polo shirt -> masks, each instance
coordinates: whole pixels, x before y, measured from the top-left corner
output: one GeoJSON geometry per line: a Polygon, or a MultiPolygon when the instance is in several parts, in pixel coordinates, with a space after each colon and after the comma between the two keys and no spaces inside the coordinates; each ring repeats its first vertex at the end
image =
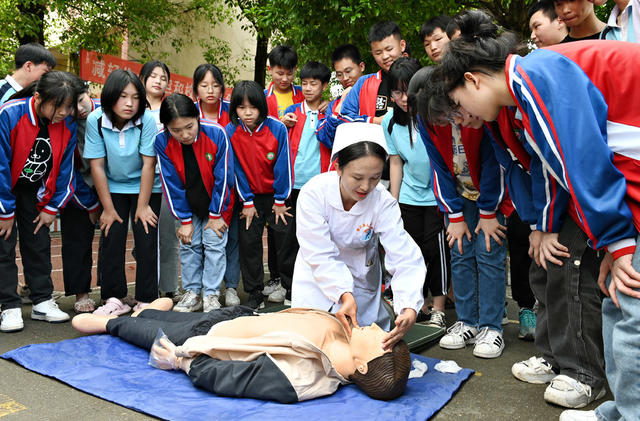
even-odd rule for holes
{"type": "Polygon", "coordinates": [[[318,123],[318,111],[310,110],[305,103],[306,114],[306,118],[294,164],[294,189],[301,189],[303,185],[313,177],[321,172],[320,164],[321,160],[319,143],[316,136],[316,130],[318,123]]]}
{"type": "MultiPolygon", "coordinates": [[[[145,111],[142,117],[134,122],[130,121],[120,130],[114,127],[107,115],[103,113],[103,108],[96,109],[88,116],[86,125],[84,158],[88,159],[105,158],[105,171],[111,193],[128,194],[140,194],[140,182],[143,162],[142,155],[155,157],[154,142],[157,131],[155,120],[149,111],[145,111]],[[98,120],[102,117],[102,138],[98,130],[98,120]],[[142,123],[142,131],[139,129],[142,123]]],[[[153,193],[161,193],[161,186],[159,178],[156,174],[153,189],[153,193]]]]}
{"type": "Polygon", "coordinates": [[[11,75],[7,75],[4,79],[0,81],[0,105],[4,104],[12,95],[19,91],[23,89],[21,85],[17,83],[11,75]]]}

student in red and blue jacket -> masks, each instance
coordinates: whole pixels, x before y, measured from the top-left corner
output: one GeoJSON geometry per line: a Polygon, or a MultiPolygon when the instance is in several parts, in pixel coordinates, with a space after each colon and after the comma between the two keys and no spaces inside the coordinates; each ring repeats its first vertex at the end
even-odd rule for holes
{"type": "Polygon", "coordinates": [[[216,122],[224,127],[230,122],[229,117],[229,101],[224,99],[225,90],[225,86],[221,70],[215,65],[207,63],[203,63],[196,68],[193,75],[193,92],[196,99],[196,105],[200,113],[200,119],[205,119],[216,122]]]}
{"type": "Polygon", "coordinates": [[[292,84],[297,69],[298,57],[296,52],[292,47],[285,45],[278,45],[272,49],[268,56],[269,62],[268,71],[273,80],[263,92],[266,97],[268,109],[268,114],[274,118],[281,119],[285,114],[286,109],[290,106],[304,101],[304,97],[301,86],[292,84]]]}
{"type": "MultiPolygon", "coordinates": [[[[522,115],[527,144],[543,164],[546,174],[557,182],[559,187],[572,197],[571,204],[578,216],[590,247],[607,249],[609,253],[600,267],[600,286],[609,296],[602,303],[604,351],[608,379],[616,401],[603,403],[591,417],[606,419],[633,418],[640,410],[636,395],[639,372],[636,362],[640,356],[640,291],[640,255],[636,248],[640,216],[640,178],[637,134],[640,126],[638,115],[640,92],[632,70],[640,66],[640,45],[611,41],[588,41],[564,44],[537,50],[525,57],[512,55],[514,40],[509,34],[497,35],[497,29],[479,34],[472,28],[478,28],[478,12],[466,14],[462,20],[463,38],[451,42],[442,64],[443,93],[448,94],[452,100],[487,121],[495,120],[503,106],[516,106],[522,115]],[[610,269],[611,277],[605,282],[605,275],[610,269]]],[[[604,395],[603,383],[584,375],[583,365],[575,370],[579,378],[571,382],[563,374],[553,379],[549,392],[559,396],[564,389],[572,392],[571,407],[583,406],[604,395]]],[[[563,266],[580,262],[581,270],[598,272],[598,267],[584,267],[584,263],[572,257],[562,259],[563,266]]],[[[590,311],[576,303],[574,318],[579,319],[590,311]]],[[[569,333],[583,337],[582,328],[589,326],[581,319],[578,330],[569,333]]]]}
{"type": "Polygon", "coordinates": [[[231,99],[230,114],[231,122],[226,128],[228,138],[234,149],[236,186],[239,197],[243,204],[241,218],[247,221],[239,227],[240,257],[244,288],[250,295],[248,305],[254,309],[264,305],[262,293],[264,274],[262,262],[262,233],[267,220],[274,231],[276,249],[283,288],[290,290],[295,255],[286,255],[284,242],[287,238],[288,224],[292,216],[289,212],[290,207],[288,201],[293,185],[293,175],[289,142],[287,130],[283,123],[268,115],[268,111],[266,99],[259,85],[251,81],[242,81],[234,87],[231,99]]]}
{"type": "Polygon", "coordinates": [[[495,358],[500,356],[504,348],[501,323],[504,309],[505,285],[506,246],[502,240],[505,236],[504,216],[511,213],[510,201],[505,196],[504,180],[502,170],[496,161],[490,140],[482,126],[482,120],[467,121],[457,117],[456,123],[440,126],[419,124],[419,132],[427,150],[433,171],[433,189],[440,208],[447,215],[447,237],[451,251],[452,280],[458,320],[440,341],[440,346],[447,349],[458,349],[475,342],[474,355],[483,358],[495,358]],[[481,230],[485,239],[479,236],[481,230]]]}
{"type": "Polygon", "coordinates": [[[76,142],[76,123],[71,115],[75,109],[81,83],[77,77],[68,73],[55,71],[44,74],[32,88],[34,92],[33,96],[9,101],[0,108],[0,222],[0,271],[3,275],[0,284],[0,304],[2,308],[0,331],[13,332],[23,329],[21,300],[17,293],[18,275],[15,250],[19,234],[21,255],[25,272],[25,280],[31,291],[30,297],[33,303],[31,318],[51,322],[64,322],[70,317],[60,310],[52,297],[52,291],[49,226],[54,221],[58,211],[64,207],[74,194],[73,159],[76,142]]]}
{"type": "Polygon", "coordinates": [[[89,162],[82,157],[85,143],[84,139],[87,117],[91,112],[100,107],[100,100],[91,98],[89,94],[88,85],[82,83],[82,93],[78,96],[77,109],[77,145],[74,155],[74,172],[75,188],[73,198],[60,214],[62,249],[63,277],[65,296],[76,295],[74,309],[76,313],[94,312],[96,303],[90,298],[93,260],[93,243],[95,228],[101,208],[97,194],[95,190],[89,162]]]}
{"type": "Polygon", "coordinates": [[[191,312],[202,308],[205,313],[220,307],[219,297],[226,264],[225,249],[233,204],[230,190],[233,186],[233,171],[229,164],[230,151],[225,131],[219,124],[206,120],[200,120],[198,108],[186,95],[172,94],[164,100],[160,110],[161,121],[165,128],[156,136],[155,149],[158,158],[164,194],[170,209],[175,218],[182,222],[177,234],[180,241],[180,254],[183,288],[186,292],[174,311],[191,312]]]}

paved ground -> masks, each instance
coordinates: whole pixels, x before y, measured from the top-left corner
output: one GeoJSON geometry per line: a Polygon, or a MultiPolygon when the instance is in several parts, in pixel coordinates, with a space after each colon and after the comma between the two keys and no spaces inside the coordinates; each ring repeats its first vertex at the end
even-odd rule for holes
{"type": "MultiPolygon", "coordinates": [[[[433,419],[440,421],[459,420],[557,420],[562,409],[545,403],[543,399],[545,385],[531,385],[520,382],[511,376],[510,367],[514,362],[529,358],[535,351],[532,343],[518,340],[517,308],[513,301],[509,299],[509,315],[512,322],[505,327],[506,348],[502,357],[494,360],[485,360],[474,357],[471,348],[454,351],[447,351],[435,345],[422,351],[422,355],[442,359],[454,359],[460,366],[475,369],[476,373],[465,383],[454,397],[433,419]]],[[[28,371],[14,363],[0,360],[0,421],[63,420],[91,421],[114,420],[142,420],[151,418],[76,390],[55,380],[28,371]]],[[[23,308],[25,327],[23,332],[12,334],[0,334],[0,354],[27,344],[58,341],[79,336],[71,327],[69,323],[53,325],[28,319],[32,307],[26,304],[23,308]]],[[[53,256],[55,289],[61,290],[61,278],[57,270],[60,266],[55,238],[53,256]]],[[[62,309],[72,314],[73,299],[61,298],[59,302],[62,309]]],[[[127,273],[134,273],[136,263],[129,258],[127,273]]],[[[455,314],[449,310],[447,317],[450,325],[455,321],[455,314]]],[[[99,297],[97,291],[91,295],[97,301],[99,297]]]]}

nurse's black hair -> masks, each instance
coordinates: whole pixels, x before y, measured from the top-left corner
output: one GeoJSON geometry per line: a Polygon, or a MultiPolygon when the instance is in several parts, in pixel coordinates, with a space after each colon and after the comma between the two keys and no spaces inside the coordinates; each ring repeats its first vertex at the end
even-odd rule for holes
{"type": "Polygon", "coordinates": [[[258,83],[254,81],[245,80],[236,84],[233,90],[230,101],[229,114],[230,120],[235,125],[241,124],[237,112],[237,107],[241,105],[245,98],[255,107],[259,110],[259,117],[257,123],[259,126],[268,116],[268,108],[264,91],[258,83]]]}
{"type": "Polygon", "coordinates": [[[441,84],[441,93],[447,95],[456,88],[464,84],[464,75],[468,72],[477,72],[491,75],[497,72],[503,71],[507,57],[511,54],[521,52],[523,47],[518,38],[515,34],[504,30],[495,23],[493,17],[485,11],[477,10],[470,10],[456,17],[454,21],[459,27],[461,32],[459,37],[450,41],[447,52],[433,74],[433,82],[441,84]]]}
{"type": "Polygon", "coordinates": [[[164,99],[161,105],[159,113],[160,121],[166,128],[174,119],[181,118],[195,118],[199,121],[200,114],[197,107],[191,98],[183,94],[173,93],[164,99]]]}
{"type": "Polygon", "coordinates": [[[384,148],[377,143],[369,141],[362,141],[351,144],[337,153],[337,162],[339,167],[343,168],[350,162],[356,159],[368,156],[375,156],[379,158],[384,162],[387,160],[387,153],[384,148]]]}
{"type": "MultiPolygon", "coordinates": [[[[61,71],[51,71],[42,75],[41,78],[11,96],[9,100],[24,98],[32,96],[37,92],[39,96],[41,106],[46,103],[52,103],[56,109],[69,100],[71,101],[71,108],[75,111],[72,115],[77,114],[77,104],[78,96],[83,93],[83,82],[79,77],[70,73],[61,71]]],[[[39,109],[35,111],[39,112],[39,109]]]]}
{"type": "Polygon", "coordinates": [[[105,82],[101,95],[101,106],[104,114],[114,123],[116,117],[113,111],[113,108],[119,99],[121,94],[128,84],[133,84],[137,92],[139,99],[139,107],[135,114],[129,120],[134,122],[142,117],[148,105],[146,98],[146,92],[141,80],[130,70],[116,69],[110,74],[105,82]]]}
{"type": "Polygon", "coordinates": [[[193,89],[194,97],[198,99],[197,91],[197,87],[206,76],[207,72],[211,72],[213,77],[221,86],[221,96],[225,96],[225,86],[222,73],[220,69],[216,66],[212,64],[208,63],[204,63],[197,66],[195,70],[193,76],[193,89]]]}

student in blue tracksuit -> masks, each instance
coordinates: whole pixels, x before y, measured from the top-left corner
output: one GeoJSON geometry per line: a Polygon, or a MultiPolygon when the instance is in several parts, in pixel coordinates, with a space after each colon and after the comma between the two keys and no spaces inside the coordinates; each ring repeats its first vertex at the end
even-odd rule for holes
{"type": "Polygon", "coordinates": [[[160,110],[160,117],[165,129],[158,133],[155,143],[166,200],[175,218],[180,220],[180,227],[177,232],[180,243],[180,257],[182,272],[182,285],[186,292],[173,311],[190,312],[203,308],[204,313],[221,307],[219,300],[220,288],[225,271],[227,232],[230,220],[231,195],[229,190],[233,187],[233,171],[229,164],[230,150],[224,129],[216,123],[199,119],[199,110],[190,98],[181,94],[172,94],[164,100],[160,110]]]}
{"type": "Polygon", "coordinates": [[[130,216],[136,250],[136,286],[135,297],[138,310],[158,297],[157,255],[157,224],[161,198],[160,180],[156,179],[154,141],[157,130],[154,118],[145,108],[146,92],[140,80],[132,71],[118,69],[111,73],[105,83],[101,96],[102,107],[92,112],[87,119],[86,127],[84,157],[90,160],[91,170],[95,185],[103,210],[100,217],[101,245],[98,256],[100,270],[98,274],[103,305],[95,312],[106,315],[119,315],[131,311],[130,306],[123,301],[127,294],[125,270],[125,253],[130,216]]]}
{"type": "Polygon", "coordinates": [[[34,305],[31,312],[32,319],[50,322],[64,322],[70,317],[60,310],[52,297],[52,290],[49,227],[58,213],[72,197],[74,192],[73,169],[73,157],[76,144],[76,124],[73,116],[80,87],[80,82],[77,77],[65,72],[49,72],[38,80],[31,88],[34,95],[9,101],[0,108],[0,271],[0,303],[2,307],[0,331],[13,332],[23,330],[21,299],[17,293],[18,273],[16,262],[16,245],[19,234],[20,249],[26,282],[31,291],[30,297],[34,305]]]}

